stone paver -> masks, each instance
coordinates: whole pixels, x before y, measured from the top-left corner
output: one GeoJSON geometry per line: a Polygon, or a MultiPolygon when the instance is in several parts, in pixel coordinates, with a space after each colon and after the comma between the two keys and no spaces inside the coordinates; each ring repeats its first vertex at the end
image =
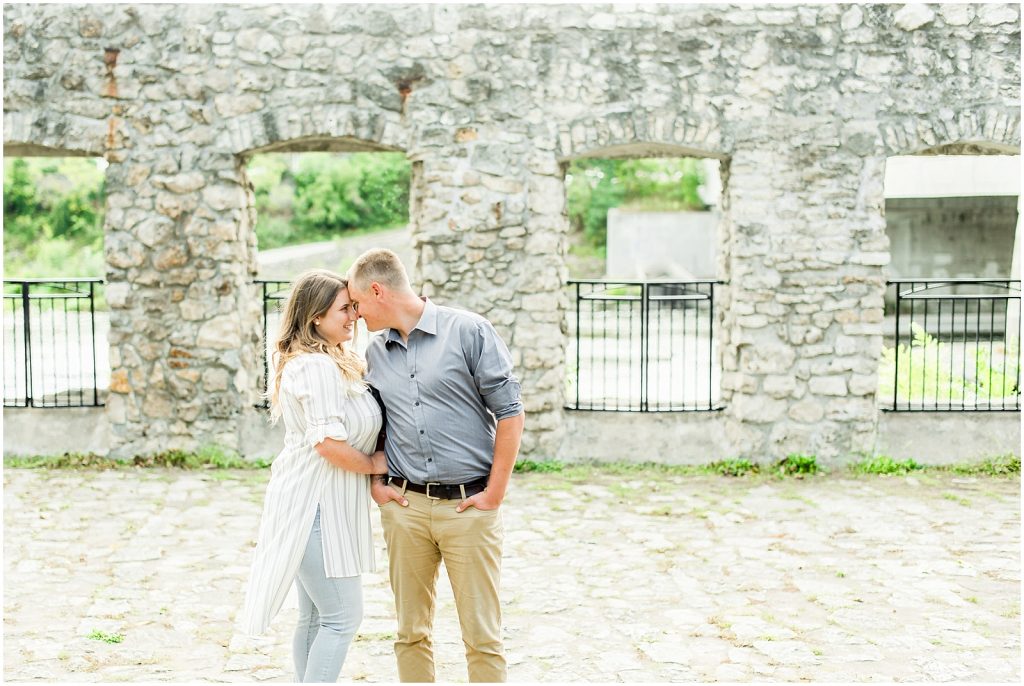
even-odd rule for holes
{"type": "MultiPolygon", "coordinates": [[[[517,474],[505,507],[504,628],[512,681],[1020,681],[1020,480],[941,475],[787,480],[591,473],[583,480],[560,474],[517,474]]],[[[294,597],[290,598],[266,638],[246,639],[233,627],[243,595],[267,472],[91,471],[4,470],[4,679],[10,681],[289,681],[294,597]],[[110,645],[87,636],[95,630],[125,635],[122,643],[110,645]]],[[[391,651],[394,621],[379,520],[375,522],[380,571],[365,577],[365,617],[341,680],[394,681],[397,676],[391,651]]],[[[465,666],[450,589],[442,574],[436,632],[439,680],[466,681],[465,666]]]]}

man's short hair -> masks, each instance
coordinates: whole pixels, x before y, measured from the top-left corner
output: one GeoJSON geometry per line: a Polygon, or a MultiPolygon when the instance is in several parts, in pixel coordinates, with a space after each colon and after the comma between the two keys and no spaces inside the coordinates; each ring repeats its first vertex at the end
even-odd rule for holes
{"type": "Polygon", "coordinates": [[[406,270],[398,256],[391,250],[381,248],[368,250],[358,257],[348,272],[349,280],[353,282],[358,290],[366,290],[372,282],[378,282],[390,289],[398,291],[412,291],[406,270]]]}

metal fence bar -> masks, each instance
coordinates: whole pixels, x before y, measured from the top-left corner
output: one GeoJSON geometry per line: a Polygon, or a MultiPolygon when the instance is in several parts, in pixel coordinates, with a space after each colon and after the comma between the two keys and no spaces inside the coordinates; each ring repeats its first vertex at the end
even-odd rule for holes
{"type": "Polygon", "coordinates": [[[4,340],[11,340],[4,362],[4,407],[68,407],[101,406],[98,383],[96,332],[96,286],[103,281],[98,278],[73,279],[38,279],[4,280],[3,300],[10,303],[10,308],[4,307],[4,340]],[[87,362],[92,359],[92,380],[88,381],[87,362]]]}
{"type": "Polygon", "coordinates": [[[260,287],[263,314],[262,329],[261,353],[263,372],[260,389],[260,400],[255,406],[260,409],[266,409],[270,407],[267,392],[269,387],[271,370],[271,353],[269,346],[272,339],[271,330],[271,320],[279,311],[281,302],[287,299],[292,282],[287,280],[255,280],[254,283],[260,287]]]}
{"type": "Polygon", "coordinates": [[[901,279],[888,282],[895,287],[895,334],[892,366],[886,373],[893,373],[891,403],[886,403],[886,411],[956,412],[961,411],[1020,411],[1020,339],[1017,327],[1021,312],[1021,280],[984,278],[958,279],[901,279]]]}
{"type": "Polygon", "coordinates": [[[721,409],[715,384],[716,375],[713,337],[714,327],[714,281],[648,281],[580,279],[569,281],[570,295],[575,295],[575,313],[569,317],[575,324],[568,353],[569,367],[567,408],[580,410],[648,412],[673,411],[704,411],[721,409]]]}

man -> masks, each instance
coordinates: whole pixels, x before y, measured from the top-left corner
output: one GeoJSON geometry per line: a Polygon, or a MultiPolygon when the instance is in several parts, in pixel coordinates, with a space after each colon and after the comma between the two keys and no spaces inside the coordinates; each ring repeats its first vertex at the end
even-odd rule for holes
{"type": "Polygon", "coordinates": [[[380,394],[386,410],[385,443],[389,477],[375,477],[370,492],[380,508],[399,625],[395,651],[402,682],[434,682],[435,672],[431,637],[438,570],[442,559],[450,577],[467,657],[470,682],[503,682],[508,677],[501,636],[499,586],[503,533],[500,508],[519,449],[525,420],[518,381],[513,374],[510,352],[487,320],[473,313],[437,305],[413,292],[403,265],[392,251],[377,249],[362,254],[349,271],[349,292],[353,307],[371,331],[387,330],[369,342],[367,380],[380,394]]]}

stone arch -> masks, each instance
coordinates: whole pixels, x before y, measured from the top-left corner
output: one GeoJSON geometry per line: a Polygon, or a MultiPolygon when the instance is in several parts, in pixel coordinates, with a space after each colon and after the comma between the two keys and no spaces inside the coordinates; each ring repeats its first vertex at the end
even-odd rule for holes
{"type": "Polygon", "coordinates": [[[37,110],[4,112],[4,154],[8,156],[56,156],[69,157],[74,156],[103,157],[109,148],[120,147],[116,139],[119,135],[116,119],[99,120],[45,110],[37,110]]]}
{"type": "Polygon", "coordinates": [[[409,133],[397,118],[384,112],[339,105],[327,105],[304,110],[287,107],[265,110],[228,120],[226,127],[233,154],[245,157],[260,152],[307,152],[312,151],[331,152],[388,151],[405,152],[409,146],[409,133]]]}
{"type": "Polygon", "coordinates": [[[559,127],[556,153],[561,162],[577,158],[592,157],[638,157],[681,156],[727,158],[733,143],[723,134],[717,120],[691,112],[685,113],[673,111],[647,112],[629,110],[585,117],[563,124],[559,127]]]}
{"type": "MultiPolygon", "coordinates": [[[[567,192],[564,180],[570,161],[591,158],[623,159],[628,158],[686,157],[718,160],[722,192],[717,220],[715,279],[728,282],[730,242],[732,238],[726,202],[726,193],[733,140],[723,135],[717,120],[674,111],[656,112],[637,112],[627,111],[582,118],[560,125],[555,154],[562,171],[557,188],[564,198],[567,192]]],[[[723,311],[719,305],[726,289],[716,285],[711,310],[714,331],[721,331],[723,311]]],[[[719,345],[711,350],[709,363],[721,367],[723,346],[719,345]]],[[[721,396],[712,389],[711,393],[718,403],[721,396]]],[[[567,209],[563,204],[563,220],[567,209]]],[[[565,346],[572,344],[566,337],[565,346]]],[[[564,445],[562,451],[571,454],[564,445]]]]}
{"type": "Polygon", "coordinates": [[[908,117],[883,123],[878,127],[884,154],[888,156],[923,154],[1019,154],[1021,138],[1020,108],[989,108],[952,110],[942,109],[935,114],[918,117],[908,117]]]}

